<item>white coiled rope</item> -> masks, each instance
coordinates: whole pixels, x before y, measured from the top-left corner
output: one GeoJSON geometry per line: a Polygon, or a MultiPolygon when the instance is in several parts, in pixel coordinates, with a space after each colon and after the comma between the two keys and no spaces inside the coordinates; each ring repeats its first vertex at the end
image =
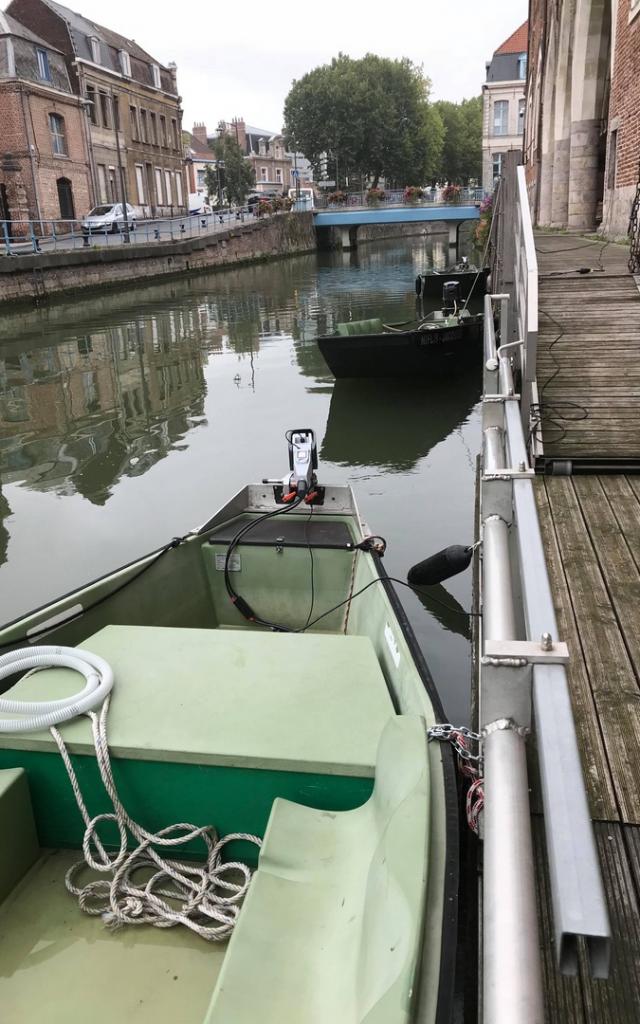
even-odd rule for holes
{"type": "Polygon", "coordinates": [[[251,869],[243,862],[221,862],[222,849],[232,840],[245,840],[261,847],[260,837],[237,832],[220,839],[213,827],[179,823],[153,833],[147,831],[130,817],[120,801],[113,777],[107,738],[107,718],[114,678],[108,662],[79,648],[37,647],[0,656],[0,680],[19,672],[60,666],[71,668],[85,676],[86,687],[76,695],[56,701],[28,702],[0,699],[0,712],[21,715],[14,719],[0,719],[0,732],[22,732],[49,728],[63,760],[85,828],[82,848],[85,859],[74,864],[66,874],[65,884],[87,914],[101,916],[108,927],[117,928],[127,924],[165,928],[183,925],[209,941],[222,941],[231,934],[252,877],[251,869]],[[83,713],[90,717],[97,761],[102,781],[113,807],[113,812],[90,817],[66,746],[56,726],[83,713]],[[190,863],[162,857],[154,847],[175,848],[199,839],[205,846],[205,863],[190,863]],[[114,854],[106,851],[98,835],[99,824],[110,821],[117,826],[121,847],[114,854]],[[76,886],[76,873],[86,867],[111,876],[76,886]],[[129,832],[138,845],[129,851],[129,832]],[[142,870],[143,877],[136,882],[134,875],[142,870]],[[102,702],[100,714],[92,710],[102,702]]]}

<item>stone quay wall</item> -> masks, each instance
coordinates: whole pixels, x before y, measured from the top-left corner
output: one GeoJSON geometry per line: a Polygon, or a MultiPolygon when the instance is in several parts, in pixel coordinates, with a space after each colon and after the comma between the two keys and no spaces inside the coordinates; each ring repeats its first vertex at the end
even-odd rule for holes
{"type": "Polygon", "coordinates": [[[0,305],[40,303],[56,295],[79,293],[92,289],[121,287],[144,280],[155,280],[314,251],[317,246],[312,213],[293,213],[238,226],[226,231],[181,241],[113,246],[17,256],[0,256],[0,305]]]}

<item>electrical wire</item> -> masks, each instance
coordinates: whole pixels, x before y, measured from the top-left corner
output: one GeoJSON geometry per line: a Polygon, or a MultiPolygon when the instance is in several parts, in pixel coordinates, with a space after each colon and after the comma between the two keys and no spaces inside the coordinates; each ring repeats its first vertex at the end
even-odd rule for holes
{"type": "Polygon", "coordinates": [[[244,536],[257,526],[269,519],[279,515],[283,515],[298,507],[304,500],[303,494],[294,501],[284,507],[279,507],[252,520],[239,529],[230,542],[226,552],[224,568],[224,580],[226,589],[231,601],[245,618],[258,624],[279,631],[290,632],[289,628],[258,617],[249,604],[235,591],[231,582],[229,568],[231,556],[244,536]]]}

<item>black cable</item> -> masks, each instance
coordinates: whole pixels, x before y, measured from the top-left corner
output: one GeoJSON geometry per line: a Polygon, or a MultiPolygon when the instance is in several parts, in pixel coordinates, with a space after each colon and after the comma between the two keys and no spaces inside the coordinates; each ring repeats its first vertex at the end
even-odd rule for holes
{"type": "Polygon", "coordinates": [[[309,525],[313,517],[313,506],[310,506],[310,513],[305,525],[305,536],[310,558],[310,584],[311,596],[310,607],[304,629],[308,627],[312,616],[315,602],[314,560],[313,549],[309,535],[309,525]]]}
{"type": "Polygon", "coordinates": [[[32,632],[20,638],[9,641],[0,645],[0,651],[18,644],[25,643],[31,644],[34,640],[57,628],[61,628],[69,624],[117,594],[127,586],[139,579],[145,572],[157,563],[160,558],[169,551],[179,546],[186,540],[189,534],[180,537],[176,537],[156,554],[155,558],[144,566],[132,577],[127,578],[115,588],[97,599],[89,605],[83,606],[81,611],[65,620],[54,625],[45,625],[39,630],[32,632]]]}
{"type": "Polygon", "coordinates": [[[230,577],[229,566],[231,555],[244,536],[261,523],[278,515],[284,514],[297,507],[303,502],[305,496],[301,495],[294,501],[284,507],[279,507],[252,520],[239,529],[230,542],[226,551],[224,570],[224,581],[227,592],[231,601],[244,617],[260,625],[279,631],[290,632],[289,628],[263,619],[257,616],[249,604],[234,590],[230,577]]]}
{"type": "MultiPolygon", "coordinates": [[[[425,592],[428,588],[413,585],[392,576],[379,577],[371,581],[355,592],[350,594],[347,598],[333,606],[314,619],[302,628],[290,631],[296,633],[302,633],[333,612],[337,610],[354,599],[375,584],[384,582],[387,580],[405,587],[415,593],[419,594],[425,592]]],[[[474,617],[481,617],[482,613],[460,610],[438,599],[429,592],[429,598],[450,612],[467,618],[474,617]]]]}

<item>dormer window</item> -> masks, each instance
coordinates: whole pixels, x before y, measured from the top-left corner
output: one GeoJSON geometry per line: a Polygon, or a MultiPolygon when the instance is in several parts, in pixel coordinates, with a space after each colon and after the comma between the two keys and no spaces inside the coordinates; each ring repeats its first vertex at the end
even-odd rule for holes
{"type": "Polygon", "coordinates": [[[100,42],[98,38],[94,36],[89,39],[90,42],[92,58],[93,63],[97,64],[101,64],[101,57],[100,42]]]}
{"type": "Polygon", "coordinates": [[[119,50],[119,58],[121,70],[122,74],[126,77],[131,78],[131,69],[130,56],[127,51],[123,50],[119,50]]]}
{"type": "Polygon", "coordinates": [[[518,58],[518,78],[522,80],[526,79],[527,71],[527,53],[521,53],[518,58]]]}
{"type": "Polygon", "coordinates": [[[47,52],[43,49],[37,48],[36,51],[38,66],[38,74],[39,78],[45,81],[51,81],[51,75],[48,56],[47,52]]]}
{"type": "Polygon", "coordinates": [[[153,80],[153,84],[155,88],[160,89],[161,85],[160,68],[157,64],[152,64],[151,67],[153,80]]]}

